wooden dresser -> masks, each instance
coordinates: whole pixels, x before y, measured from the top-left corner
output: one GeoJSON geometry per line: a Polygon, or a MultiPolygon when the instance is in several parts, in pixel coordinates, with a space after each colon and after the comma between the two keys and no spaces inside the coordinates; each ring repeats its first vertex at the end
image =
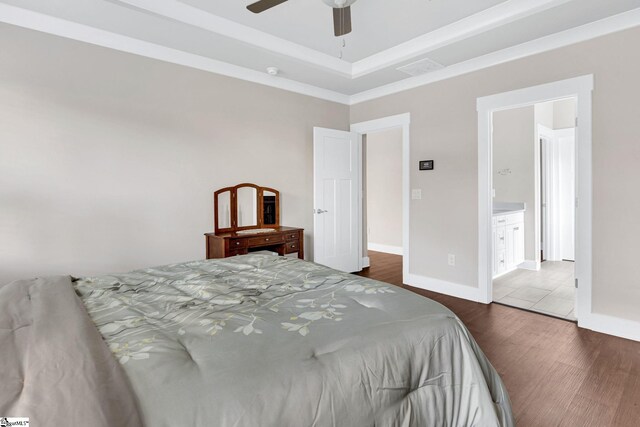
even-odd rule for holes
{"type": "Polygon", "coordinates": [[[206,233],[206,259],[219,258],[223,258],[238,255],[243,255],[252,251],[263,250],[272,250],[281,255],[298,252],[298,258],[304,259],[304,240],[303,229],[299,228],[282,226],[272,227],[275,231],[248,234],[235,232],[217,233],[206,233]]]}
{"type": "Polygon", "coordinates": [[[244,183],[231,187],[225,187],[214,192],[214,233],[206,233],[206,259],[222,258],[246,254],[253,251],[268,250],[276,252],[282,256],[288,254],[297,253],[299,259],[304,259],[303,229],[294,227],[280,226],[280,194],[278,190],[249,183],[244,183]]]}

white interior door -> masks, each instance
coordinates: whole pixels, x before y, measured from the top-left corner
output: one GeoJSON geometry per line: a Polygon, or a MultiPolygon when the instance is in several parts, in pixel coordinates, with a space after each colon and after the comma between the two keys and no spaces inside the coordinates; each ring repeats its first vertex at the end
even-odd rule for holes
{"type": "Polygon", "coordinates": [[[548,220],[547,199],[548,194],[547,183],[547,162],[548,138],[540,138],[540,213],[541,211],[540,218],[541,223],[540,230],[540,239],[541,257],[540,261],[545,261],[549,253],[549,250],[547,246],[548,238],[548,226],[549,218],[548,220]]]}
{"type": "Polygon", "coordinates": [[[561,245],[561,259],[575,261],[575,152],[575,132],[573,128],[556,131],[558,140],[560,160],[560,194],[561,214],[560,219],[561,245]]]}
{"type": "Polygon", "coordinates": [[[560,192],[560,164],[559,145],[556,137],[551,138],[543,138],[542,161],[542,187],[541,192],[543,205],[542,210],[542,224],[543,246],[544,259],[548,261],[561,261],[562,259],[560,248],[560,221],[561,215],[560,192]]]}
{"type": "Polygon", "coordinates": [[[357,133],[321,128],[314,128],[314,261],[341,271],[350,272],[360,271],[360,238],[359,219],[361,178],[358,139],[357,133]]]}

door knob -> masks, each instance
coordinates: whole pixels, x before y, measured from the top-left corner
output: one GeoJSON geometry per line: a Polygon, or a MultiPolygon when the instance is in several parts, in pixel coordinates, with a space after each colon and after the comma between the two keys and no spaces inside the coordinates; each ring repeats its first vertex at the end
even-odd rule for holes
{"type": "Polygon", "coordinates": [[[325,213],[329,211],[326,210],[318,209],[316,209],[316,213],[319,214],[325,213]]]}

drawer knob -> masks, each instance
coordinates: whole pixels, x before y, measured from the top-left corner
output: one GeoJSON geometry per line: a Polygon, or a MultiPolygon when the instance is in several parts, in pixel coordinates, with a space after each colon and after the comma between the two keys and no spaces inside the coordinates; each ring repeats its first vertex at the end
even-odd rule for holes
{"type": "Polygon", "coordinates": [[[240,245],[240,242],[236,242],[236,245],[240,245]]]}
{"type": "Polygon", "coordinates": [[[297,246],[295,245],[290,246],[293,248],[294,248],[297,246]]]}
{"type": "Polygon", "coordinates": [[[265,241],[269,241],[271,239],[267,238],[266,237],[265,241]]]}

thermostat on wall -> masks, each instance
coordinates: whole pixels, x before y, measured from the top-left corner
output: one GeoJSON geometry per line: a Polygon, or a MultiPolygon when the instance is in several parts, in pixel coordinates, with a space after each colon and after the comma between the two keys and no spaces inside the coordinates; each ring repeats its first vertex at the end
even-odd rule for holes
{"type": "Polygon", "coordinates": [[[419,170],[433,170],[434,168],[434,160],[422,160],[424,161],[419,161],[419,170]]]}

